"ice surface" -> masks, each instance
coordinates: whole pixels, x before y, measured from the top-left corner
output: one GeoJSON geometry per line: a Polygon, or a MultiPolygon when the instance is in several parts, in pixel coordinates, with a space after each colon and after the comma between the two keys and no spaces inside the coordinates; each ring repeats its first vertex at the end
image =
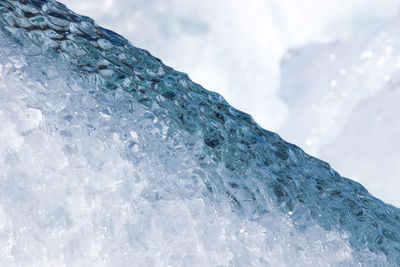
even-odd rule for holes
{"type": "Polygon", "coordinates": [[[282,64],[281,95],[290,104],[291,114],[280,131],[285,139],[305,147],[306,151],[319,156],[331,163],[345,175],[361,182],[371,192],[389,203],[400,206],[400,199],[396,189],[400,187],[400,170],[397,162],[400,157],[400,144],[397,137],[400,130],[399,110],[398,103],[400,55],[399,29],[400,17],[395,17],[379,27],[361,32],[346,41],[327,44],[309,45],[288,52],[282,64]]]}
{"type": "Polygon", "coordinates": [[[383,80],[390,78],[392,84],[394,76],[385,73],[399,53],[396,45],[392,47],[388,61],[378,63],[385,68],[380,69],[372,63],[378,55],[384,55],[385,45],[392,46],[379,35],[384,31],[388,37],[397,39],[396,20],[388,21],[398,14],[400,1],[396,0],[342,0],[328,1],[306,0],[255,0],[249,1],[231,0],[169,0],[168,4],[163,0],[62,0],[68,7],[94,18],[100,25],[117,31],[137,46],[145,48],[171,66],[185,71],[196,82],[223,95],[230,104],[252,115],[263,128],[282,133],[285,140],[291,141],[305,148],[308,153],[326,160],[343,175],[359,181],[383,201],[400,206],[400,195],[392,191],[400,188],[397,164],[389,163],[400,158],[396,138],[382,138],[386,132],[396,131],[397,117],[393,116],[393,120],[383,120],[379,125],[383,135],[373,135],[367,119],[376,116],[365,106],[358,110],[360,99],[373,99],[369,94],[373,84],[384,85],[389,83],[383,80]],[[288,61],[288,52],[283,67],[283,90],[287,90],[288,82],[292,83],[290,104],[277,97],[281,70],[279,64],[287,48],[292,50],[292,61],[288,61]],[[361,55],[368,56],[371,46],[375,49],[373,58],[369,58],[368,74],[358,75],[348,68],[362,66],[361,55]],[[327,96],[332,83],[338,91],[347,86],[353,93],[343,90],[343,96],[330,96],[328,105],[320,104],[321,96],[327,96]],[[368,146],[362,146],[364,140],[355,135],[353,139],[344,136],[343,129],[363,133],[371,138],[368,146]],[[297,49],[291,49],[310,43],[325,43],[324,45],[312,45],[297,49]],[[317,119],[314,111],[306,108],[319,105],[317,119]],[[352,82],[342,80],[345,73],[350,74],[352,82]],[[351,116],[357,116],[351,123],[347,123],[351,116]],[[337,45],[325,44],[334,41],[337,45]],[[303,93],[311,87],[310,93],[303,93]],[[367,147],[368,151],[358,150],[367,147]]]}
{"type": "Polygon", "coordinates": [[[196,82],[211,90],[218,92],[232,105],[252,115],[259,124],[264,128],[276,131],[284,121],[287,110],[286,104],[277,95],[280,71],[279,63],[287,48],[313,42],[324,42],[346,38],[356,31],[363,31],[368,28],[375,27],[396,14],[399,6],[399,0],[337,0],[333,1],[303,0],[253,0],[249,1],[237,0],[125,0],[63,0],[62,2],[75,11],[93,18],[102,26],[118,32],[138,47],[144,47],[157,57],[162,58],[164,63],[177,69],[184,70],[196,82]]]}
{"type": "Polygon", "coordinates": [[[146,51],[135,48],[119,35],[96,26],[89,18],[78,16],[54,1],[7,1],[0,2],[0,26],[2,30],[0,45],[0,87],[2,95],[0,102],[0,219],[1,265],[146,265],[150,266],[181,265],[288,265],[388,265],[399,260],[399,210],[376,199],[357,183],[341,177],[325,163],[304,153],[297,147],[285,142],[275,134],[262,129],[247,115],[231,107],[218,94],[207,91],[190,80],[187,76],[164,65],[146,51]]]}

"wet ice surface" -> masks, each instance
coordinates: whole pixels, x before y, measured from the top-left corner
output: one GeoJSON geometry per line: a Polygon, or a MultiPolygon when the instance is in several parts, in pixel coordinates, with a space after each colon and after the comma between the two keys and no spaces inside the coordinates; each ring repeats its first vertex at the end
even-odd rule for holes
{"type": "Polygon", "coordinates": [[[366,262],[385,261],[383,256],[354,252],[347,242],[346,233],[339,234],[335,231],[327,231],[312,223],[304,229],[297,229],[294,222],[286,215],[271,206],[269,212],[253,220],[251,210],[242,210],[242,214],[232,207],[219,181],[213,181],[224,168],[204,168],[197,161],[193,154],[203,154],[202,143],[189,135],[173,140],[162,135],[166,128],[148,111],[125,92],[104,93],[76,84],[80,79],[58,60],[49,60],[50,55],[29,56],[2,36],[1,68],[0,137],[0,175],[1,179],[0,218],[1,265],[39,265],[122,266],[209,265],[302,265],[339,264],[352,265],[359,261],[366,262]],[[194,142],[189,152],[185,147],[184,142],[194,142]],[[207,187],[214,188],[211,194],[207,187]]]}
{"type": "Polygon", "coordinates": [[[277,131],[286,119],[288,105],[277,96],[280,71],[279,64],[286,49],[313,42],[324,42],[351,37],[353,33],[375,27],[396,14],[399,6],[399,0],[342,0],[328,1],[306,0],[252,0],[251,2],[239,0],[171,0],[167,2],[163,0],[62,0],[73,11],[93,17],[99,25],[118,32],[138,47],[143,47],[168,65],[189,74],[192,79],[210,90],[220,93],[230,104],[253,116],[258,123],[266,129],[277,131]]]}
{"type": "Polygon", "coordinates": [[[399,0],[352,0],[321,1],[309,0],[253,0],[250,4],[245,1],[227,0],[212,1],[172,0],[167,3],[162,0],[63,0],[65,4],[74,10],[92,17],[101,25],[117,31],[133,42],[134,46],[144,47],[169,65],[188,73],[192,79],[209,89],[221,93],[230,104],[252,115],[262,127],[282,134],[283,138],[300,146],[308,153],[326,160],[343,175],[360,182],[371,192],[386,202],[400,207],[400,197],[396,189],[400,187],[397,161],[400,157],[400,149],[396,136],[400,130],[396,107],[384,101],[383,97],[374,98],[379,90],[395,84],[398,75],[394,73],[398,53],[397,38],[399,0]],[[358,108],[362,101],[375,102],[374,106],[358,108]],[[290,86],[291,99],[283,97],[290,86]],[[280,68],[279,64],[284,56],[284,62],[280,68]],[[391,108],[378,109],[378,105],[391,108]],[[385,113],[385,120],[378,114],[385,113]]]}
{"type": "Polygon", "coordinates": [[[376,200],[359,185],[341,177],[326,164],[305,154],[298,148],[285,142],[276,135],[258,127],[250,117],[231,107],[218,95],[207,91],[192,82],[185,74],[174,71],[144,51],[134,48],[121,37],[94,26],[89,19],[76,16],[54,2],[25,2],[5,1],[0,4],[2,36],[1,41],[0,160],[0,224],[1,260],[3,265],[132,265],[144,266],[187,265],[322,265],[389,264],[399,260],[399,210],[376,200]]]}

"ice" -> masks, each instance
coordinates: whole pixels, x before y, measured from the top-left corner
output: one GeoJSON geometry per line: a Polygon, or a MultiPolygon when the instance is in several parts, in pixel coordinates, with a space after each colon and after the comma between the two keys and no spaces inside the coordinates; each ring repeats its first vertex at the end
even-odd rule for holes
{"type": "MultiPolygon", "coordinates": [[[[154,122],[154,116],[138,104],[128,103],[133,100],[129,95],[119,91],[120,97],[117,101],[115,95],[93,91],[89,88],[71,84],[70,78],[80,80],[75,75],[65,71],[64,62],[48,59],[49,55],[29,57],[2,37],[1,46],[4,52],[1,57],[2,71],[0,113],[1,138],[0,155],[1,197],[0,201],[1,265],[7,266],[20,265],[139,266],[194,265],[242,265],[277,264],[291,266],[297,264],[343,263],[350,265],[360,260],[366,262],[372,259],[385,261],[382,255],[353,255],[353,251],[344,238],[335,231],[326,231],[316,225],[311,225],[304,231],[298,231],[289,217],[274,209],[257,220],[250,220],[230,208],[229,201],[223,193],[210,194],[205,180],[214,178],[206,169],[201,168],[193,156],[195,149],[189,151],[181,144],[182,140],[167,140],[156,134],[164,130],[162,126],[154,122]],[[18,71],[9,62],[8,54],[27,58],[29,65],[18,71]],[[26,113],[42,114],[41,120],[27,131],[26,125],[33,125],[26,113]],[[58,75],[51,80],[46,77],[49,71],[57,71],[58,75]],[[57,66],[55,70],[49,70],[49,66],[57,66]],[[315,236],[314,240],[309,240],[309,236],[315,236]]],[[[198,153],[204,153],[200,147],[198,153]]]]}
{"type": "Polygon", "coordinates": [[[397,138],[400,128],[398,103],[399,79],[399,17],[395,17],[377,28],[364,30],[348,40],[329,44],[309,45],[289,51],[283,61],[280,94],[289,104],[291,112],[280,132],[284,138],[301,146],[308,152],[321,157],[329,162],[344,175],[360,182],[370,191],[386,202],[400,206],[400,199],[395,189],[400,186],[400,172],[397,161],[400,157],[400,147],[397,138]]]}
{"type": "Polygon", "coordinates": [[[135,46],[145,48],[171,66],[179,70],[184,70],[196,82],[224,96],[226,100],[234,106],[252,115],[259,124],[266,129],[277,130],[284,123],[287,113],[287,105],[277,95],[280,71],[279,63],[287,48],[313,42],[324,42],[351,37],[353,32],[375,27],[395,15],[399,7],[399,0],[342,0],[328,1],[306,0],[254,0],[250,1],[232,0],[171,0],[167,2],[162,0],[64,0],[62,2],[75,11],[92,17],[102,26],[118,32],[132,42],[135,46]]]}
{"type": "MultiPolygon", "coordinates": [[[[393,36],[397,39],[396,18],[399,8],[399,0],[351,0],[322,1],[308,0],[252,0],[251,2],[231,0],[207,1],[176,0],[166,3],[161,0],[109,0],[105,1],[91,0],[63,0],[65,4],[74,10],[93,17],[101,25],[118,31],[139,47],[144,47],[170,65],[187,72],[194,81],[221,94],[234,106],[251,114],[262,127],[282,134],[284,138],[305,148],[307,152],[327,160],[343,175],[359,181],[385,202],[400,206],[400,200],[393,191],[399,186],[397,182],[399,175],[396,164],[390,163],[399,157],[395,139],[374,137],[367,147],[371,152],[360,150],[363,143],[359,138],[343,139],[341,133],[343,127],[367,134],[372,129],[355,121],[346,124],[362,99],[371,98],[370,93],[375,94],[374,83],[379,87],[395,82],[397,75],[390,75],[398,54],[397,47],[393,47],[379,35],[384,31],[389,39],[393,36]],[[361,67],[356,70],[348,69],[364,62],[369,64],[367,73],[360,75],[361,67]],[[289,102],[283,101],[278,96],[290,86],[289,102]],[[282,71],[278,66],[283,57],[286,58],[282,71]],[[333,150],[341,150],[342,155],[333,156],[333,150]],[[380,54],[379,67],[374,63],[380,54]],[[330,87],[336,93],[328,95],[330,87]],[[313,88],[308,93],[304,93],[309,87],[313,88]],[[358,124],[361,128],[357,129],[353,126],[358,124]],[[278,82],[281,74],[283,82],[278,82]],[[292,56],[291,63],[286,62],[292,56]],[[322,95],[326,98],[322,104],[322,95]],[[372,153],[379,150],[383,153],[372,153]],[[309,107],[314,105],[314,111],[309,107]]],[[[364,113],[356,116],[368,118],[375,115],[364,107],[364,113]]],[[[390,125],[381,123],[379,128],[399,126],[395,117],[390,125]]]]}
{"type": "Polygon", "coordinates": [[[156,266],[219,265],[249,266],[256,265],[285,266],[344,265],[394,265],[399,259],[399,210],[374,198],[360,185],[342,177],[325,163],[304,153],[301,149],[284,141],[276,134],[262,129],[246,114],[232,107],[218,94],[208,91],[191,81],[186,74],[172,70],[146,51],[135,48],[121,36],[99,27],[89,18],[76,15],[55,1],[6,1],[0,2],[0,27],[2,31],[0,41],[0,134],[2,138],[0,144],[0,265],[156,266]]]}

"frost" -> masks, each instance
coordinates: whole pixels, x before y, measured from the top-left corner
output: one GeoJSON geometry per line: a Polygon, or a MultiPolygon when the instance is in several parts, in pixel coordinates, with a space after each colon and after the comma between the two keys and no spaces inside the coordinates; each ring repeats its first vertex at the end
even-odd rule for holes
{"type": "Polygon", "coordinates": [[[250,116],[232,107],[218,94],[208,91],[191,81],[186,74],[173,70],[144,50],[136,48],[116,33],[100,28],[89,18],[76,15],[55,1],[6,1],[0,2],[0,27],[2,31],[0,42],[1,87],[0,112],[0,129],[6,138],[1,140],[0,161],[0,219],[1,265],[90,265],[95,266],[236,265],[240,266],[263,265],[348,265],[380,263],[388,265],[399,260],[399,210],[374,198],[359,184],[342,177],[323,162],[306,154],[299,148],[282,140],[279,136],[258,126],[250,116]]]}

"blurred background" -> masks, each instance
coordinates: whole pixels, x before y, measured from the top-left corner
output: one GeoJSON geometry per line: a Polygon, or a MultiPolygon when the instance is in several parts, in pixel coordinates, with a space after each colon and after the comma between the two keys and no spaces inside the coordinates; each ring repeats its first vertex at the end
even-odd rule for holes
{"type": "Polygon", "coordinates": [[[263,128],[279,133],[284,139],[301,147],[308,153],[326,161],[343,176],[361,182],[373,195],[400,208],[400,31],[399,0],[200,0],[60,0],[76,13],[92,17],[99,25],[117,32],[130,40],[133,45],[147,50],[174,69],[188,73],[192,80],[202,85],[207,89],[220,93],[231,105],[252,115],[263,128]]]}

